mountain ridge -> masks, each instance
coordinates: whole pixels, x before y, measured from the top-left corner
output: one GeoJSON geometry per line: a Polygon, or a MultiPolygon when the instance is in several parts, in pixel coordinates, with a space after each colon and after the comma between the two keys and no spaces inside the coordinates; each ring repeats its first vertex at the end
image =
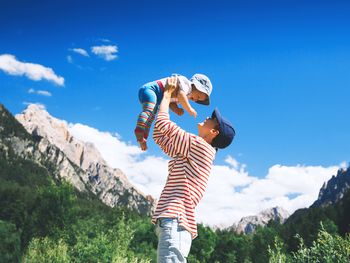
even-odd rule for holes
{"type": "Polygon", "coordinates": [[[281,207],[276,206],[268,209],[263,210],[256,215],[246,216],[247,217],[242,217],[238,223],[230,227],[231,230],[239,234],[243,233],[246,234],[250,234],[254,233],[257,227],[260,226],[265,226],[272,220],[276,222],[284,223],[290,215],[288,211],[287,211],[281,207]]]}
{"type": "Polygon", "coordinates": [[[0,108],[1,124],[1,134],[0,149],[6,152],[11,151],[25,159],[29,159],[47,168],[56,180],[63,178],[68,181],[81,192],[91,192],[106,204],[111,207],[118,206],[124,206],[136,211],[141,214],[150,215],[154,208],[155,202],[153,198],[144,195],[134,187],[120,170],[108,167],[97,151],[93,153],[93,146],[88,144],[86,145],[70,136],[68,132],[64,130],[64,125],[48,114],[43,108],[33,104],[28,106],[27,111],[17,115],[16,119],[2,104],[0,108]],[[45,129],[52,128],[52,123],[55,128],[61,128],[61,134],[52,134],[53,136],[48,136],[45,129]],[[53,140],[54,137],[62,139],[63,138],[74,145],[65,145],[61,142],[57,147],[53,140]],[[70,151],[73,146],[81,150],[77,155],[75,151],[70,151]],[[12,131],[9,127],[14,127],[12,131]],[[88,155],[92,152],[92,156],[88,155]]]}
{"type": "Polygon", "coordinates": [[[350,166],[346,169],[342,168],[338,170],[336,175],[333,175],[331,179],[324,183],[319,192],[319,194],[318,199],[310,206],[313,207],[317,207],[324,206],[333,205],[343,198],[344,194],[350,189],[350,166]]]}

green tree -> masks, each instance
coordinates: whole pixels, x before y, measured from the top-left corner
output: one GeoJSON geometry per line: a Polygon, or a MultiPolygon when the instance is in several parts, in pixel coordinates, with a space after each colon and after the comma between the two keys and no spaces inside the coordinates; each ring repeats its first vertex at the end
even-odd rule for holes
{"type": "Polygon", "coordinates": [[[134,251],[136,255],[141,256],[145,256],[148,258],[152,259],[153,262],[156,262],[157,258],[157,246],[158,240],[155,231],[155,226],[150,222],[150,218],[146,217],[142,217],[144,218],[140,218],[132,220],[133,227],[135,231],[132,239],[130,243],[130,248],[134,251]]]}
{"type": "Polygon", "coordinates": [[[345,194],[343,198],[336,204],[336,208],[335,208],[338,213],[338,220],[336,221],[338,226],[339,226],[339,230],[340,234],[344,236],[346,233],[350,233],[350,190],[348,190],[345,194]]]}
{"type": "Polygon", "coordinates": [[[11,222],[17,226],[17,228],[23,228],[26,221],[28,219],[29,213],[28,213],[36,195],[32,189],[28,187],[21,186],[15,182],[12,182],[0,179],[0,219],[11,222]]]}
{"type": "Polygon", "coordinates": [[[18,262],[21,254],[20,235],[20,234],[17,230],[15,225],[11,223],[0,220],[0,241],[1,239],[0,246],[0,263],[11,262],[18,262]]]}
{"type": "MultiPolygon", "coordinates": [[[[307,246],[311,246],[313,241],[317,238],[319,227],[321,221],[325,222],[329,220],[335,222],[337,221],[337,212],[333,206],[330,206],[325,208],[321,207],[314,207],[307,209],[300,209],[295,212],[287,221],[284,225],[282,232],[283,232],[282,236],[286,243],[288,247],[288,251],[296,251],[298,248],[298,240],[295,239],[295,235],[298,234],[302,237],[304,241],[307,246]]],[[[333,227],[331,222],[328,227],[333,227]]]]}
{"type": "Polygon", "coordinates": [[[198,224],[197,228],[198,234],[197,238],[193,240],[190,252],[189,261],[191,260],[191,262],[196,260],[200,262],[210,262],[210,258],[215,248],[216,240],[216,234],[210,227],[206,227],[201,224],[198,224]]]}
{"type": "Polygon", "coordinates": [[[61,230],[66,226],[75,223],[75,215],[74,204],[76,197],[74,189],[72,185],[63,181],[62,184],[57,186],[53,183],[47,187],[43,187],[38,190],[38,194],[34,204],[33,211],[31,217],[31,224],[28,226],[34,231],[34,235],[42,236],[51,235],[61,230]]]}
{"type": "Polygon", "coordinates": [[[348,263],[350,260],[350,237],[348,234],[344,239],[336,234],[331,234],[327,232],[321,223],[321,228],[318,233],[317,238],[312,244],[310,248],[305,247],[303,239],[298,235],[299,243],[300,243],[299,248],[297,252],[292,253],[293,257],[293,262],[297,263],[310,262],[335,263],[348,263]]]}
{"type": "Polygon", "coordinates": [[[337,234],[334,233],[332,234],[326,231],[322,223],[317,235],[317,239],[313,241],[311,246],[307,247],[304,242],[304,239],[299,235],[295,235],[299,243],[298,250],[294,252],[290,255],[285,251],[285,247],[284,243],[280,239],[276,239],[273,247],[268,249],[269,255],[269,263],[300,263],[311,262],[334,263],[346,263],[350,262],[350,236],[348,235],[343,238],[337,234]]]}
{"type": "Polygon", "coordinates": [[[217,230],[217,240],[215,248],[215,252],[212,255],[210,262],[243,262],[248,261],[250,257],[251,241],[251,235],[237,234],[230,230],[217,230]]]}
{"type": "Polygon", "coordinates": [[[23,263],[42,263],[46,262],[55,263],[67,263],[71,262],[68,252],[68,247],[64,241],[60,240],[56,241],[49,238],[48,236],[44,238],[34,238],[30,243],[26,252],[24,256],[23,263]]]}
{"type": "Polygon", "coordinates": [[[71,238],[67,238],[71,244],[70,256],[74,262],[144,262],[148,262],[150,261],[144,254],[141,261],[130,248],[130,244],[134,236],[135,227],[131,221],[127,219],[123,215],[116,221],[112,224],[103,217],[95,214],[94,216],[88,219],[79,220],[70,230],[71,231],[70,235],[74,235],[76,237],[73,243],[71,238]]]}
{"type": "Polygon", "coordinates": [[[275,237],[279,235],[278,234],[277,232],[274,228],[268,227],[258,227],[252,238],[252,243],[251,258],[253,262],[258,263],[263,263],[268,262],[269,257],[268,252],[268,247],[273,245],[275,240],[275,237]]]}
{"type": "Polygon", "coordinates": [[[268,262],[271,263],[286,263],[290,261],[287,256],[285,250],[284,244],[282,240],[278,237],[276,235],[274,243],[271,249],[270,245],[268,248],[269,260],[268,262]]]}

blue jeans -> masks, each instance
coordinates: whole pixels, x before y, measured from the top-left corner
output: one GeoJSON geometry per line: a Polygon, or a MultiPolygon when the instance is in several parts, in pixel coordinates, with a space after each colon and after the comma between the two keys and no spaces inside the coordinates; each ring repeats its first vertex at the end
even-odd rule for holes
{"type": "Polygon", "coordinates": [[[157,263],[168,263],[187,262],[186,259],[189,253],[191,247],[192,239],[191,233],[186,230],[178,224],[178,220],[175,218],[159,218],[157,221],[157,227],[156,231],[158,236],[157,263]]]}

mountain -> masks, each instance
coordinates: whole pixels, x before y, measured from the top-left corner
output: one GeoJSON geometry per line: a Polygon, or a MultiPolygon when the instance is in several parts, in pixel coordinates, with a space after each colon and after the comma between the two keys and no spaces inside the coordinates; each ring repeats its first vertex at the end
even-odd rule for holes
{"type": "Polygon", "coordinates": [[[257,215],[244,217],[235,225],[231,228],[237,233],[241,233],[250,234],[254,232],[258,226],[263,226],[267,225],[270,220],[277,221],[275,222],[279,221],[280,223],[284,223],[287,218],[289,217],[289,213],[287,211],[280,207],[275,207],[268,209],[264,210],[257,215]]]}
{"type": "Polygon", "coordinates": [[[57,180],[63,178],[71,179],[70,181],[81,191],[87,191],[87,187],[81,179],[80,177],[82,174],[78,167],[74,166],[70,161],[58,148],[53,145],[51,145],[45,140],[41,140],[41,144],[38,144],[37,140],[30,135],[25,129],[11,114],[4,106],[0,104],[0,148],[1,156],[4,162],[13,162],[13,160],[27,160],[38,165],[47,171],[51,176],[57,180]],[[45,155],[39,147],[46,150],[45,155]]]}
{"type": "Polygon", "coordinates": [[[324,183],[321,189],[320,188],[318,199],[313,203],[311,207],[317,207],[324,206],[333,205],[343,198],[345,194],[350,188],[350,167],[346,168],[348,169],[339,169],[336,176],[333,175],[331,179],[329,181],[324,183]]]}
{"type": "Polygon", "coordinates": [[[0,106],[0,131],[2,135],[0,143],[0,150],[14,153],[22,158],[32,160],[44,167],[49,171],[54,178],[59,179],[63,178],[71,183],[81,192],[91,192],[106,204],[111,207],[118,206],[124,206],[140,213],[149,215],[154,207],[154,201],[151,197],[146,196],[134,187],[120,170],[109,167],[102,158],[100,154],[92,144],[81,142],[69,134],[66,123],[53,117],[43,108],[37,105],[32,104],[22,113],[17,115],[16,119],[7,111],[3,105],[0,106]],[[7,127],[17,127],[12,133],[7,127]]]}
{"type": "MultiPolygon", "coordinates": [[[[269,209],[263,211],[257,215],[244,217],[235,225],[230,228],[238,233],[244,233],[246,234],[253,233],[258,226],[264,226],[271,220],[277,221],[278,219],[282,224],[288,219],[286,228],[288,229],[289,225],[294,225],[296,221],[298,225],[302,225],[301,222],[305,218],[312,218],[316,221],[324,221],[328,219],[335,221],[342,228],[339,230],[346,229],[346,220],[341,216],[337,216],[333,211],[335,207],[340,207],[336,213],[348,213],[348,210],[343,208],[347,203],[344,204],[343,200],[344,196],[349,196],[350,182],[350,166],[346,169],[339,169],[336,176],[334,176],[327,182],[325,182],[319,192],[318,199],[311,205],[309,209],[300,209],[296,211],[290,216],[288,212],[282,208],[276,207],[269,209]],[[324,210],[314,210],[317,208],[327,207],[332,205],[332,209],[324,210]]],[[[304,230],[300,230],[300,232],[305,232],[304,230]]]]}
{"type": "Polygon", "coordinates": [[[329,181],[325,183],[320,190],[318,199],[308,208],[298,209],[287,219],[283,226],[283,235],[288,244],[291,251],[295,251],[298,249],[299,243],[295,236],[297,234],[304,239],[306,245],[311,246],[313,241],[315,240],[321,226],[321,221],[324,228],[331,233],[338,233],[344,236],[350,231],[350,202],[349,177],[350,167],[338,170],[337,175],[332,177],[329,181]]]}

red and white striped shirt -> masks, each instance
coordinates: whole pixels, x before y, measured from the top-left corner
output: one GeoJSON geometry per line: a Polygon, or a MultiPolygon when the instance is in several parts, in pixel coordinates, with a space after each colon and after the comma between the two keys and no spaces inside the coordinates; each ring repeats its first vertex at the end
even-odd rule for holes
{"type": "Polygon", "coordinates": [[[155,224],[158,218],[178,218],[179,224],[192,234],[193,240],[197,235],[197,226],[195,216],[195,208],[203,196],[205,191],[215,155],[215,149],[202,138],[193,134],[184,131],[169,119],[169,114],[164,112],[159,112],[157,118],[154,129],[153,137],[155,141],[167,155],[173,159],[168,162],[168,176],[166,184],[162,192],[154,214],[151,221],[155,224]]]}

